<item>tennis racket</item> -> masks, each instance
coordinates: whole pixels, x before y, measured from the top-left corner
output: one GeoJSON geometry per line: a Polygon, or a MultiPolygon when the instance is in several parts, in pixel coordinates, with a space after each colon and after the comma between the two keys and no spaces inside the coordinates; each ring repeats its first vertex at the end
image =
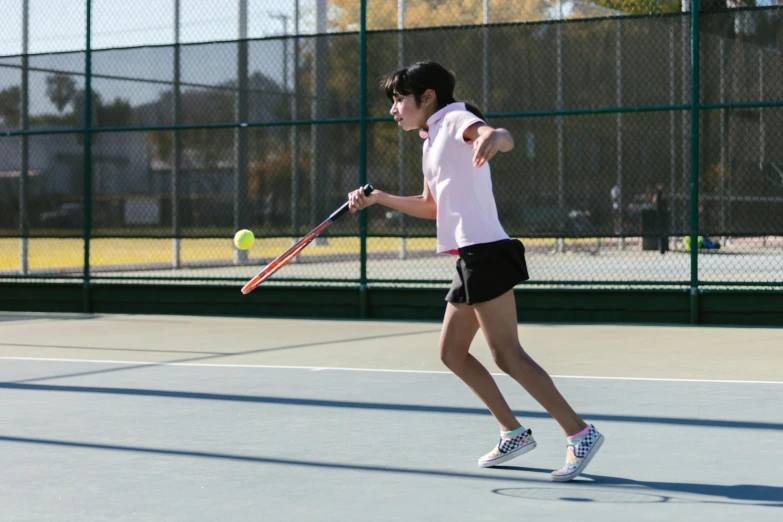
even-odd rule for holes
{"type": "MultiPolygon", "coordinates": [[[[311,231],[294,245],[282,254],[272,261],[260,272],[247,283],[244,286],[241,290],[243,294],[247,294],[252,291],[259,285],[294,258],[322,232],[334,222],[348,211],[349,202],[345,202],[342,206],[335,211],[323,222],[311,231]]],[[[368,184],[363,187],[364,195],[369,195],[374,189],[373,185],[368,184]]]]}

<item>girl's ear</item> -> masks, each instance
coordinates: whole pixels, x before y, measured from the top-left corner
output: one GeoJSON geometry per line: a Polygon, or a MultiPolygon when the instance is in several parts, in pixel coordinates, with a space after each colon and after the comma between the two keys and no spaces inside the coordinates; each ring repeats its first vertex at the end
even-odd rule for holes
{"type": "Polygon", "coordinates": [[[436,92],[432,89],[427,89],[421,96],[422,105],[426,106],[435,105],[436,99],[436,92]]]}

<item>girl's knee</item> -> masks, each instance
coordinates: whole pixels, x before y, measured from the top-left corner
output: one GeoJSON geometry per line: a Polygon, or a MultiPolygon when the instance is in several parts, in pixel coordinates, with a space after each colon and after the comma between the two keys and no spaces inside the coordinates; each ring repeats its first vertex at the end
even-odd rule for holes
{"type": "Polygon", "coordinates": [[[442,363],[448,368],[453,371],[458,370],[463,367],[464,364],[467,359],[467,352],[463,350],[456,350],[445,347],[441,347],[440,352],[440,358],[442,363]]]}
{"type": "Polygon", "coordinates": [[[509,356],[505,352],[497,350],[491,350],[492,355],[494,361],[496,365],[501,371],[508,374],[512,367],[511,362],[509,356]]]}
{"type": "Polygon", "coordinates": [[[520,346],[509,348],[510,347],[496,348],[490,345],[490,349],[495,363],[500,370],[508,374],[515,371],[533,369],[528,367],[527,360],[524,356],[520,346]]]}

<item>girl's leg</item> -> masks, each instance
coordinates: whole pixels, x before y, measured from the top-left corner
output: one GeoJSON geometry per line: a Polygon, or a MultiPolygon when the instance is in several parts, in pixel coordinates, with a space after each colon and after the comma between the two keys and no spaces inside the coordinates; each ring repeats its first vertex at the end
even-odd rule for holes
{"type": "Polygon", "coordinates": [[[558,391],[549,375],[522,349],[518,337],[516,308],[513,289],[490,301],[473,305],[477,321],[484,333],[495,361],[499,368],[520,383],[530,395],[540,403],[561,426],[567,436],[575,435],[588,426],[574,411],[558,391]]]}
{"type": "Polygon", "coordinates": [[[498,422],[502,431],[511,431],[517,429],[520,425],[506,401],[500,392],[494,379],[484,366],[474,357],[469,354],[470,345],[479,327],[478,321],[470,305],[460,303],[447,303],[443,326],[439,344],[441,360],[448,368],[466,383],[488,408],[498,422]]]}

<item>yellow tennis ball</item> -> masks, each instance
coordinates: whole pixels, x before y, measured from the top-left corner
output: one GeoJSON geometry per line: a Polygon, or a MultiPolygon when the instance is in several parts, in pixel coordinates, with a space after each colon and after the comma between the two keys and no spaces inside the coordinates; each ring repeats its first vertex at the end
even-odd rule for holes
{"type": "Polygon", "coordinates": [[[244,229],[237,232],[234,237],[234,243],[238,249],[242,250],[246,250],[250,248],[253,244],[255,239],[253,234],[250,230],[244,229]]]}

